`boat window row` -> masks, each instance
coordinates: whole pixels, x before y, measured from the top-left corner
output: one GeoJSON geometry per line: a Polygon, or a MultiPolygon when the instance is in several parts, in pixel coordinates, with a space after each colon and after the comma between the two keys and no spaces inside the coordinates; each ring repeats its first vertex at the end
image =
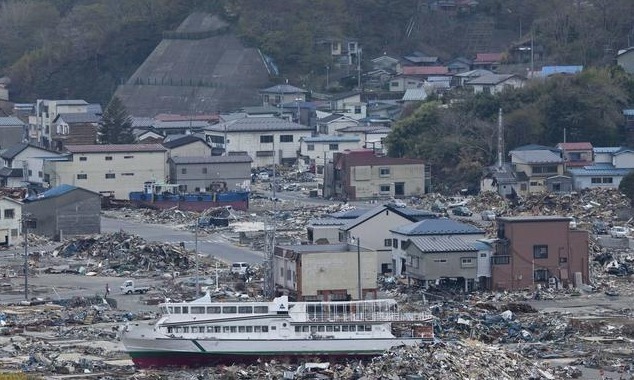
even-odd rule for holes
{"type": "Polygon", "coordinates": [[[372,325],[303,325],[301,326],[295,326],[295,332],[308,332],[312,333],[319,332],[367,332],[372,331],[372,325]]]}
{"type": "Polygon", "coordinates": [[[167,333],[171,333],[231,333],[269,333],[269,326],[262,326],[258,325],[256,326],[167,326],[167,333]]]}
{"type": "Polygon", "coordinates": [[[172,314],[268,314],[269,311],[268,306],[237,306],[232,306],[164,306],[162,312],[172,314]]]}

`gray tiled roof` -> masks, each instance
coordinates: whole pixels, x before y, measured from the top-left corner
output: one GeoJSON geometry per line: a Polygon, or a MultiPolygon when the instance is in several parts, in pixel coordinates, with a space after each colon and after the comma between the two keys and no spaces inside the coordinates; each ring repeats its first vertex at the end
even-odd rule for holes
{"type": "Polygon", "coordinates": [[[66,148],[70,153],[100,153],[123,152],[165,152],[166,150],[162,145],[158,144],[110,144],[98,145],[95,144],[91,145],[67,145],[66,148]]]}
{"type": "Polygon", "coordinates": [[[0,153],[0,157],[1,157],[5,159],[12,159],[18,154],[28,147],[30,145],[26,143],[19,143],[13,145],[2,151],[1,155],[0,153]]]}
{"type": "Polygon", "coordinates": [[[319,226],[340,226],[344,225],[349,221],[345,219],[340,219],[331,217],[327,217],[325,218],[317,218],[313,219],[308,222],[308,225],[319,226]]]}
{"type": "Polygon", "coordinates": [[[23,121],[18,118],[13,116],[8,116],[10,117],[0,117],[0,127],[9,126],[19,126],[21,127],[25,125],[23,121]]]}
{"type": "Polygon", "coordinates": [[[341,252],[348,251],[348,244],[344,243],[345,244],[325,244],[321,245],[317,244],[299,245],[283,245],[277,246],[280,248],[293,251],[299,253],[309,253],[332,252],[341,252]]]}
{"type": "Polygon", "coordinates": [[[280,84],[282,85],[277,85],[264,89],[259,92],[264,93],[277,93],[284,94],[303,93],[307,93],[308,91],[296,87],[291,85],[285,84],[280,84]]]}
{"type": "Polygon", "coordinates": [[[315,128],[274,117],[256,117],[250,118],[244,118],[235,120],[210,126],[204,129],[209,131],[220,132],[224,132],[226,127],[227,132],[255,132],[278,131],[311,131],[315,128]]]}
{"type": "Polygon", "coordinates": [[[311,137],[306,137],[302,140],[307,143],[333,142],[356,142],[360,141],[360,138],[355,136],[341,136],[323,135],[325,136],[311,137]]]}
{"type": "Polygon", "coordinates": [[[512,156],[517,158],[523,162],[529,164],[556,163],[563,163],[561,156],[551,151],[545,150],[534,150],[532,151],[512,151],[511,154],[512,156]]]}
{"type": "Polygon", "coordinates": [[[176,164],[208,164],[231,163],[249,163],[253,161],[251,157],[247,155],[230,155],[228,156],[191,156],[179,157],[181,156],[172,157],[171,160],[176,164]]]}
{"type": "Polygon", "coordinates": [[[476,252],[477,250],[473,243],[463,241],[463,240],[456,236],[434,236],[414,237],[409,239],[422,253],[447,252],[476,252]]]}
{"type": "Polygon", "coordinates": [[[437,219],[424,219],[418,222],[396,228],[391,230],[393,232],[408,236],[427,235],[437,235],[484,234],[483,230],[472,225],[459,222],[455,220],[447,218],[439,218],[437,219]]]}
{"type": "Polygon", "coordinates": [[[399,215],[405,219],[413,222],[419,219],[411,215],[402,212],[407,208],[397,208],[389,207],[385,205],[380,205],[367,211],[356,219],[349,220],[347,224],[341,227],[340,229],[345,230],[349,230],[354,227],[372,218],[386,210],[389,210],[394,213],[399,215]]]}
{"type": "Polygon", "coordinates": [[[100,116],[92,113],[64,113],[57,115],[56,120],[62,119],[65,122],[70,124],[75,123],[98,123],[102,120],[100,116]]]}
{"type": "Polygon", "coordinates": [[[471,80],[465,83],[465,85],[496,85],[516,76],[517,75],[511,74],[490,74],[488,75],[484,75],[471,80]]]}

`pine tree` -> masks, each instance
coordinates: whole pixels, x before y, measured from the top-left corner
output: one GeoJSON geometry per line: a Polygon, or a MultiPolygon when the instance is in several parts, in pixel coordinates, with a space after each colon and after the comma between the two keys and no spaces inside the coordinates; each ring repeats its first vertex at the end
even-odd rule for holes
{"type": "Polygon", "coordinates": [[[129,144],[134,142],[134,137],[132,133],[132,121],[125,107],[119,98],[115,96],[112,98],[105,111],[102,118],[102,124],[100,128],[100,144],[129,144]]]}

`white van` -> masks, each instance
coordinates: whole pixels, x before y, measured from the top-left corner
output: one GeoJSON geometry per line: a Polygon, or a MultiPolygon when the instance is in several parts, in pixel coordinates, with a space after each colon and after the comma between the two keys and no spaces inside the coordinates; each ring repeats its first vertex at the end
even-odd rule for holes
{"type": "Polygon", "coordinates": [[[245,262],[235,262],[231,264],[231,273],[234,273],[242,275],[246,274],[247,271],[249,267],[249,264],[245,262]]]}

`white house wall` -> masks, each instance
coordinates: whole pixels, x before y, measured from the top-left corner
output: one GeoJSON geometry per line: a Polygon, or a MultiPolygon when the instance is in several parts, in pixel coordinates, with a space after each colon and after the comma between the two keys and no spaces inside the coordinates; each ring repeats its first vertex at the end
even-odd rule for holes
{"type": "Polygon", "coordinates": [[[21,204],[4,198],[0,198],[0,244],[4,244],[4,242],[8,242],[8,245],[11,246],[15,244],[15,240],[21,232],[21,223],[22,213],[21,204]],[[10,210],[13,209],[13,218],[5,218],[5,210],[10,210]]]}
{"type": "Polygon", "coordinates": [[[625,169],[634,168],[634,152],[624,152],[626,153],[621,153],[614,156],[613,160],[613,164],[615,168],[625,169]]]}
{"type": "MultiPolygon", "coordinates": [[[[356,298],[358,294],[358,268],[357,251],[334,252],[326,252],[306,254],[302,254],[302,296],[317,296],[317,290],[346,289],[347,293],[356,298]]],[[[361,263],[361,286],[365,289],[375,289],[377,278],[377,262],[376,251],[360,251],[361,263]]]]}
{"type": "Polygon", "coordinates": [[[77,186],[96,192],[104,194],[112,193],[116,199],[128,199],[131,191],[142,191],[144,182],[149,181],[165,181],[167,175],[166,160],[166,152],[113,152],[108,153],[75,153],[72,161],[44,161],[44,174],[48,175],[51,187],[66,184],[77,186]],[[78,179],[78,174],[85,174],[88,179],[78,179]],[[114,174],[114,178],[105,178],[106,174],[114,174]],[[112,160],[105,161],[105,156],[111,156],[112,160]],[[80,157],[86,157],[87,161],[80,161],[80,157]]]}

